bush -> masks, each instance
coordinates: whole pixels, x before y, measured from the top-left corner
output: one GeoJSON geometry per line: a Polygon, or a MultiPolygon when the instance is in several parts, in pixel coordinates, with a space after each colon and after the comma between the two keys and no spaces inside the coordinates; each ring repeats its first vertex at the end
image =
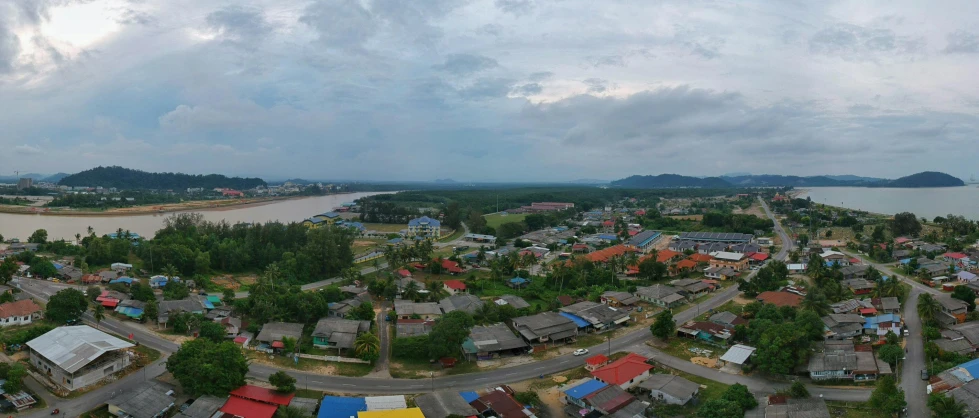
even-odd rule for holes
{"type": "Polygon", "coordinates": [[[422,335],[423,336],[403,337],[394,338],[392,344],[392,352],[395,359],[410,360],[426,361],[430,360],[429,355],[429,345],[428,336],[422,335]]]}

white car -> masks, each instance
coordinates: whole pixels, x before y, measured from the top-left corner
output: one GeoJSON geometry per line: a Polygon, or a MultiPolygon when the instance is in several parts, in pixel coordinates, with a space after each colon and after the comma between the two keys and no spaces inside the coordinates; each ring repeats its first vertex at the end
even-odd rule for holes
{"type": "Polygon", "coordinates": [[[575,356],[579,356],[583,355],[588,354],[589,351],[586,349],[578,349],[573,352],[574,357],[575,356]]]}

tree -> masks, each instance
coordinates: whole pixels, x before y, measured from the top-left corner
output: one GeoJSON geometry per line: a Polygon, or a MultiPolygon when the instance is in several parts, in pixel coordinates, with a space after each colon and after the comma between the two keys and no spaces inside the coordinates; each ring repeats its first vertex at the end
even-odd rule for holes
{"type": "Polygon", "coordinates": [[[887,375],[883,375],[877,382],[869,400],[870,406],[874,409],[891,415],[895,415],[901,411],[907,405],[904,392],[896,386],[894,377],[887,375]]]}
{"type": "Polygon", "coordinates": [[[226,331],[223,325],[210,321],[205,321],[200,324],[199,328],[198,337],[209,339],[217,344],[226,340],[226,331]]]}
{"type": "Polygon", "coordinates": [[[953,291],[951,295],[952,298],[958,299],[968,304],[968,311],[971,312],[975,310],[976,306],[976,296],[974,292],[969,288],[965,286],[956,286],[953,291]]]}
{"type": "Polygon", "coordinates": [[[920,221],[913,213],[907,212],[895,214],[893,219],[890,223],[891,230],[894,236],[899,236],[903,235],[916,236],[920,234],[922,227],[920,221]]]}
{"type": "Polygon", "coordinates": [[[156,322],[158,317],[158,306],[156,300],[151,300],[153,301],[146,302],[143,313],[142,317],[145,321],[147,318],[154,322],[156,322]]]}
{"type": "Polygon", "coordinates": [[[138,281],[134,281],[130,286],[129,290],[131,295],[133,299],[146,302],[155,301],[155,295],[152,289],[148,286],[138,281]]]}
{"type": "Polygon", "coordinates": [[[726,389],[721,398],[739,405],[743,412],[759,405],[754,396],[745,385],[739,384],[734,384],[726,389]]]}
{"type": "Polygon", "coordinates": [[[99,330],[100,322],[105,319],[105,307],[101,304],[95,304],[92,310],[93,319],[95,320],[97,325],[97,329],[99,330]]]}
{"type": "Polygon", "coordinates": [[[163,295],[166,300],[180,300],[188,297],[190,293],[189,289],[184,283],[180,282],[170,279],[163,288],[163,295]]]}
{"type": "Polygon", "coordinates": [[[89,300],[94,302],[101,294],[101,288],[98,286],[89,286],[86,290],[86,295],[89,299],[89,300]]]}
{"type": "Polygon", "coordinates": [[[12,279],[13,275],[17,272],[19,267],[16,262],[12,257],[8,257],[2,262],[0,262],[0,284],[6,284],[12,279]]]}
{"type": "Polygon", "coordinates": [[[930,293],[923,293],[918,296],[917,312],[920,318],[926,322],[932,322],[936,320],[940,307],[939,303],[930,293]]]}
{"type": "Polygon", "coordinates": [[[293,377],[285,372],[280,370],[274,373],[269,376],[269,383],[275,387],[278,392],[291,393],[296,391],[296,384],[297,380],[293,377]]]}
{"type": "Polygon", "coordinates": [[[741,418],[744,416],[744,412],[738,404],[724,399],[712,399],[705,402],[697,409],[697,418],[741,418]]]}
{"type": "Polygon", "coordinates": [[[222,301],[225,305],[229,306],[233,306],[235,301],[235,292],[230,289],[224,289],[222,293],[222,301]]]}
{"type": "Polygon", "coordinates": [[[9,370],[7,372],[6,381],[2,386],[2,387],[6,393],[14,394],[23,390],[23,378],[27,375],[27,371],[22,363],[17,362],[10,366],[9,370]]]}
{"type": "Polygon", "coordinates": [[[88,301],[83,293],[77,290],[69,288],[70,289],[64,289],[51,296],[45,309],[45,317],[53,322],[60,323],[74,322],[79,320],[83,314],[88,308],[88,301]]]}
{"type": "Polygon", "coordinates": [[[936,418],[962,418],[966,416],[966,405],[953,398],[940,393],[933,393],[929,396],[928,403],[929,407],[936,418]]]}
{"type": "Polygon", "coordinates": [[[248,372],[248,362],[240,348],[230,341],[216,343],[208,339],[193,339],[182,344],[180,348],[166,362],[166,368],[180,383],[183,389],[192,396],[209,395],[221,397],[227,396],[229,392],[245,384],[245,377],[248,372]]]}
{"type": "Polygon", "coordinates": [[[380,358],[380,342],[377,336],[371,332],[367,332],[358,335],[354,343],[354,353],[361,359],[372,363],[380,358]]]}
{"type": "Polygon", "coordinates": [[[372,303],[368,302],[363,302],[358,306],[353,309],[350,314],[350,318],[356,320],[373,321],[375,318],[375,316],[372,303]]]}
{"type": "Polygon", "coordinates": [[[670,310],[667,309],[657,314],[655,321],[650,327],[650,332],[655,336],[666,341],[668,339],[676,333],[676,324],[674,319],[670,310]]]}
{"type": "Polygon", "coordinates": [[[471,315],[463,311],[454,311],[444,315],[436,321],[429,335],[430,347],[430,358],[437,359],[444,357],[457,355],[461,345],[469,335],[471,328],[476,324],[471,315]]]}
{"type": "Polygon", "coordinates": [[[902,359],[905,354],[901,347],[895,344],[886,344],[878,350],[878,355],[880,359],[890,364],[892,367],[896,365],[897,361],[902,359]]]}
{"type": "Polygon", "coordinates": [[[42,278],[48,278],[53,277],[57,275],[57,270],[51,262],[46,259],[38,257],[31,263],[31,272],[36,276],[42,278]]]}
{"type": "Polygon", "coordinates": [[[38,229],[29,236],[28,241],[29,243],[33,243],[42,244],[46,243],[48,238],[48,232],[44,229],[38,229]]]}
{"type": "Polygon", "coordinates": [[[789,395],[794,398],[808,398],[810,395],[808,390],[805,385],[801,381],[796,381],[789,387],[789,395]]]}

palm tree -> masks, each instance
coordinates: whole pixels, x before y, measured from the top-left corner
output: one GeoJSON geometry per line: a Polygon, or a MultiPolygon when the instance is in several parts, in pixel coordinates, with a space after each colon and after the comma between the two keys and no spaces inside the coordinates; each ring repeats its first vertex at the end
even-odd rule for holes
{"type": "Polygon", "coordinates": [[[76,243],[80,243],[81,239],[81,235],[80,233],[76,233],[75,235],[76,239],[76,243]]]}
{"type": "Polygon", "coordinates": [[[414,280],[410,280],[404,288],[403,293],[404,298],[412,301],[416,300],[419,294],[419,287],[418,282],[414,280]]]}
{"type": "Polygon", "coordinates": [[[937,400],[930,403],[933,415],[940,418],[965,417],[966,405],[949,396],[942,396],[937,400]]]}
{"type": "Polygon", "coordinates": [[[802,309],[812,311],[821,316],[826,315],[830,310],[829,304],[825,296],[822,292],[812,288],[807,294],[806,297],[802,299],[801,305],[802,309]]]}
{"type": "Polygon", "coordinates": [[[87,231],[89,235],[93,234],[94,230],[93,227],[89,226],[87,227],[87,231]]]}
{"type": "Polygon", "coordinates": [[[923,293],[918,296],[918,302],[917,311],[920,318],[926,322],[930,322],[935,320],[940,309],[940,304],[930,293],[923,293]]]}
{"type": "Polygon", "coordinates": [[[168,264],[168,265],[164,267],[163,272],[165,276],[169,279],[170,279],[177,276],[178,272],[176,268],[176,267],[171,264],[168,264]]]}
{"type": "Polygon", "coordinates": [[[377,336],[370,332],[366,332],[357,337],[354,344],[354,351],[357,356],[363,359],[376,359],[380,357],[380,342],[377,336]]]}
{"type": "Polygon", "coordinates": [[[105,318],[105,307],[101,304],[96,304],[93,308],[93,317],[97,325],[97,329],[99,329],[99,325],[101,321],[105,318]]]}

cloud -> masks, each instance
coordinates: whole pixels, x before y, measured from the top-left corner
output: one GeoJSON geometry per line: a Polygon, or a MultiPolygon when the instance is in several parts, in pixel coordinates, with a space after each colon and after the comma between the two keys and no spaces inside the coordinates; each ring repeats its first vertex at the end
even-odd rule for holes
{"type": "Polygon", "coordinates": [[[504,12],[519,16],[530,13],[535,7],[533,0],[495,0],[495,6],[504,12]]]}
{"type": "Polygon", "coordinates": [[[973,33],[965,31],[958,31],[947,34],[947,45],[943,51],[948,54],[954,54],[958,53],[965,54],[970,54],[979,53],[979,36],[973,33]]]}
{"type": "Polygon", "coordinates": [[[311,27],[317,31],[320,42],[328,47],[342,50],[359,49],[375,34],[378,27],[378,20],[357,0],[326,0],[311,3],[305,10],[299,21],[311,27]]]}
{"type": "Polygon", "coordinates": [[[22,144],[24,145],[19,145],[14,147],[15,153],[22,155],[35,155],[40,154],[43,152],[40,148],[26,144],[22,144]]]}
{"type": "Polygon", "coordinates": [[[514,93],[519,95],[528,96],[540,94],[543,90],[543,86],[538,83],[530,83],[517,86],[513,89],[514,93]]]}
{"type": "Polygon", "coordinates": [[[504,97],[509,93],[514,83],[514,80],[503,78],[482,78],[477,80],[471,85],[460,90],[459,93],[461,97],[472,100],[479,100],[504,97]]]}
{"type": "Polygon", "coordinates": [[[20,53],[20,42],[19,37],[15,35],[12,31],[8,29],[3,20],[0,20],[0,75],[12,71],[14,66],[14,61],[20,53]]]}
{"type": "Polygon", "coordinates": [[[607,91],[609,87],[607,80],[596,78],[589,78],[582,81],[588,87],[587,91],[590,93],[603,93],[607,91]]]}
{"type": "Polygon", "coordinates": [[[899,36],[892,30],[884,28],[878,29],[868,28],[850,24],[842,24],[822,29],[815,33],[809,40],[809,47],[812,52],[818,54],[839,56],[852,59],[861,60],[868,59],[877,53],[906,54],[914,54],[922,51],[926,42],[920,37],[899,36]]]}
{"type": "Polygon", "coordinates": [[[600,56],[589,56],[585,57],[585,61],[590,65],[597,68],[610,66],[619,67],[623,67],[626,65],[625,58],[620,55],[604,55],[600,56]]]}
{"type": "Polygon", "coordinates": [[[480,55],[468,54],[452,54],[447,56],[445,62],[441,65],[436,66],[436,68],[456,75],[470,75],[477,72],[497,67],[498,63],[495,59],[480,55]]]}
{"type": "Polygon", "coordinates": [[[256,43],[260,42],[271,33],[273,28],[266,20],[261,10],[254,8],[249,8],[236,5],[224,8],[208,14],[205,20],[208,28],[224,39],[246,49],[254,49],[256,43]]]}

